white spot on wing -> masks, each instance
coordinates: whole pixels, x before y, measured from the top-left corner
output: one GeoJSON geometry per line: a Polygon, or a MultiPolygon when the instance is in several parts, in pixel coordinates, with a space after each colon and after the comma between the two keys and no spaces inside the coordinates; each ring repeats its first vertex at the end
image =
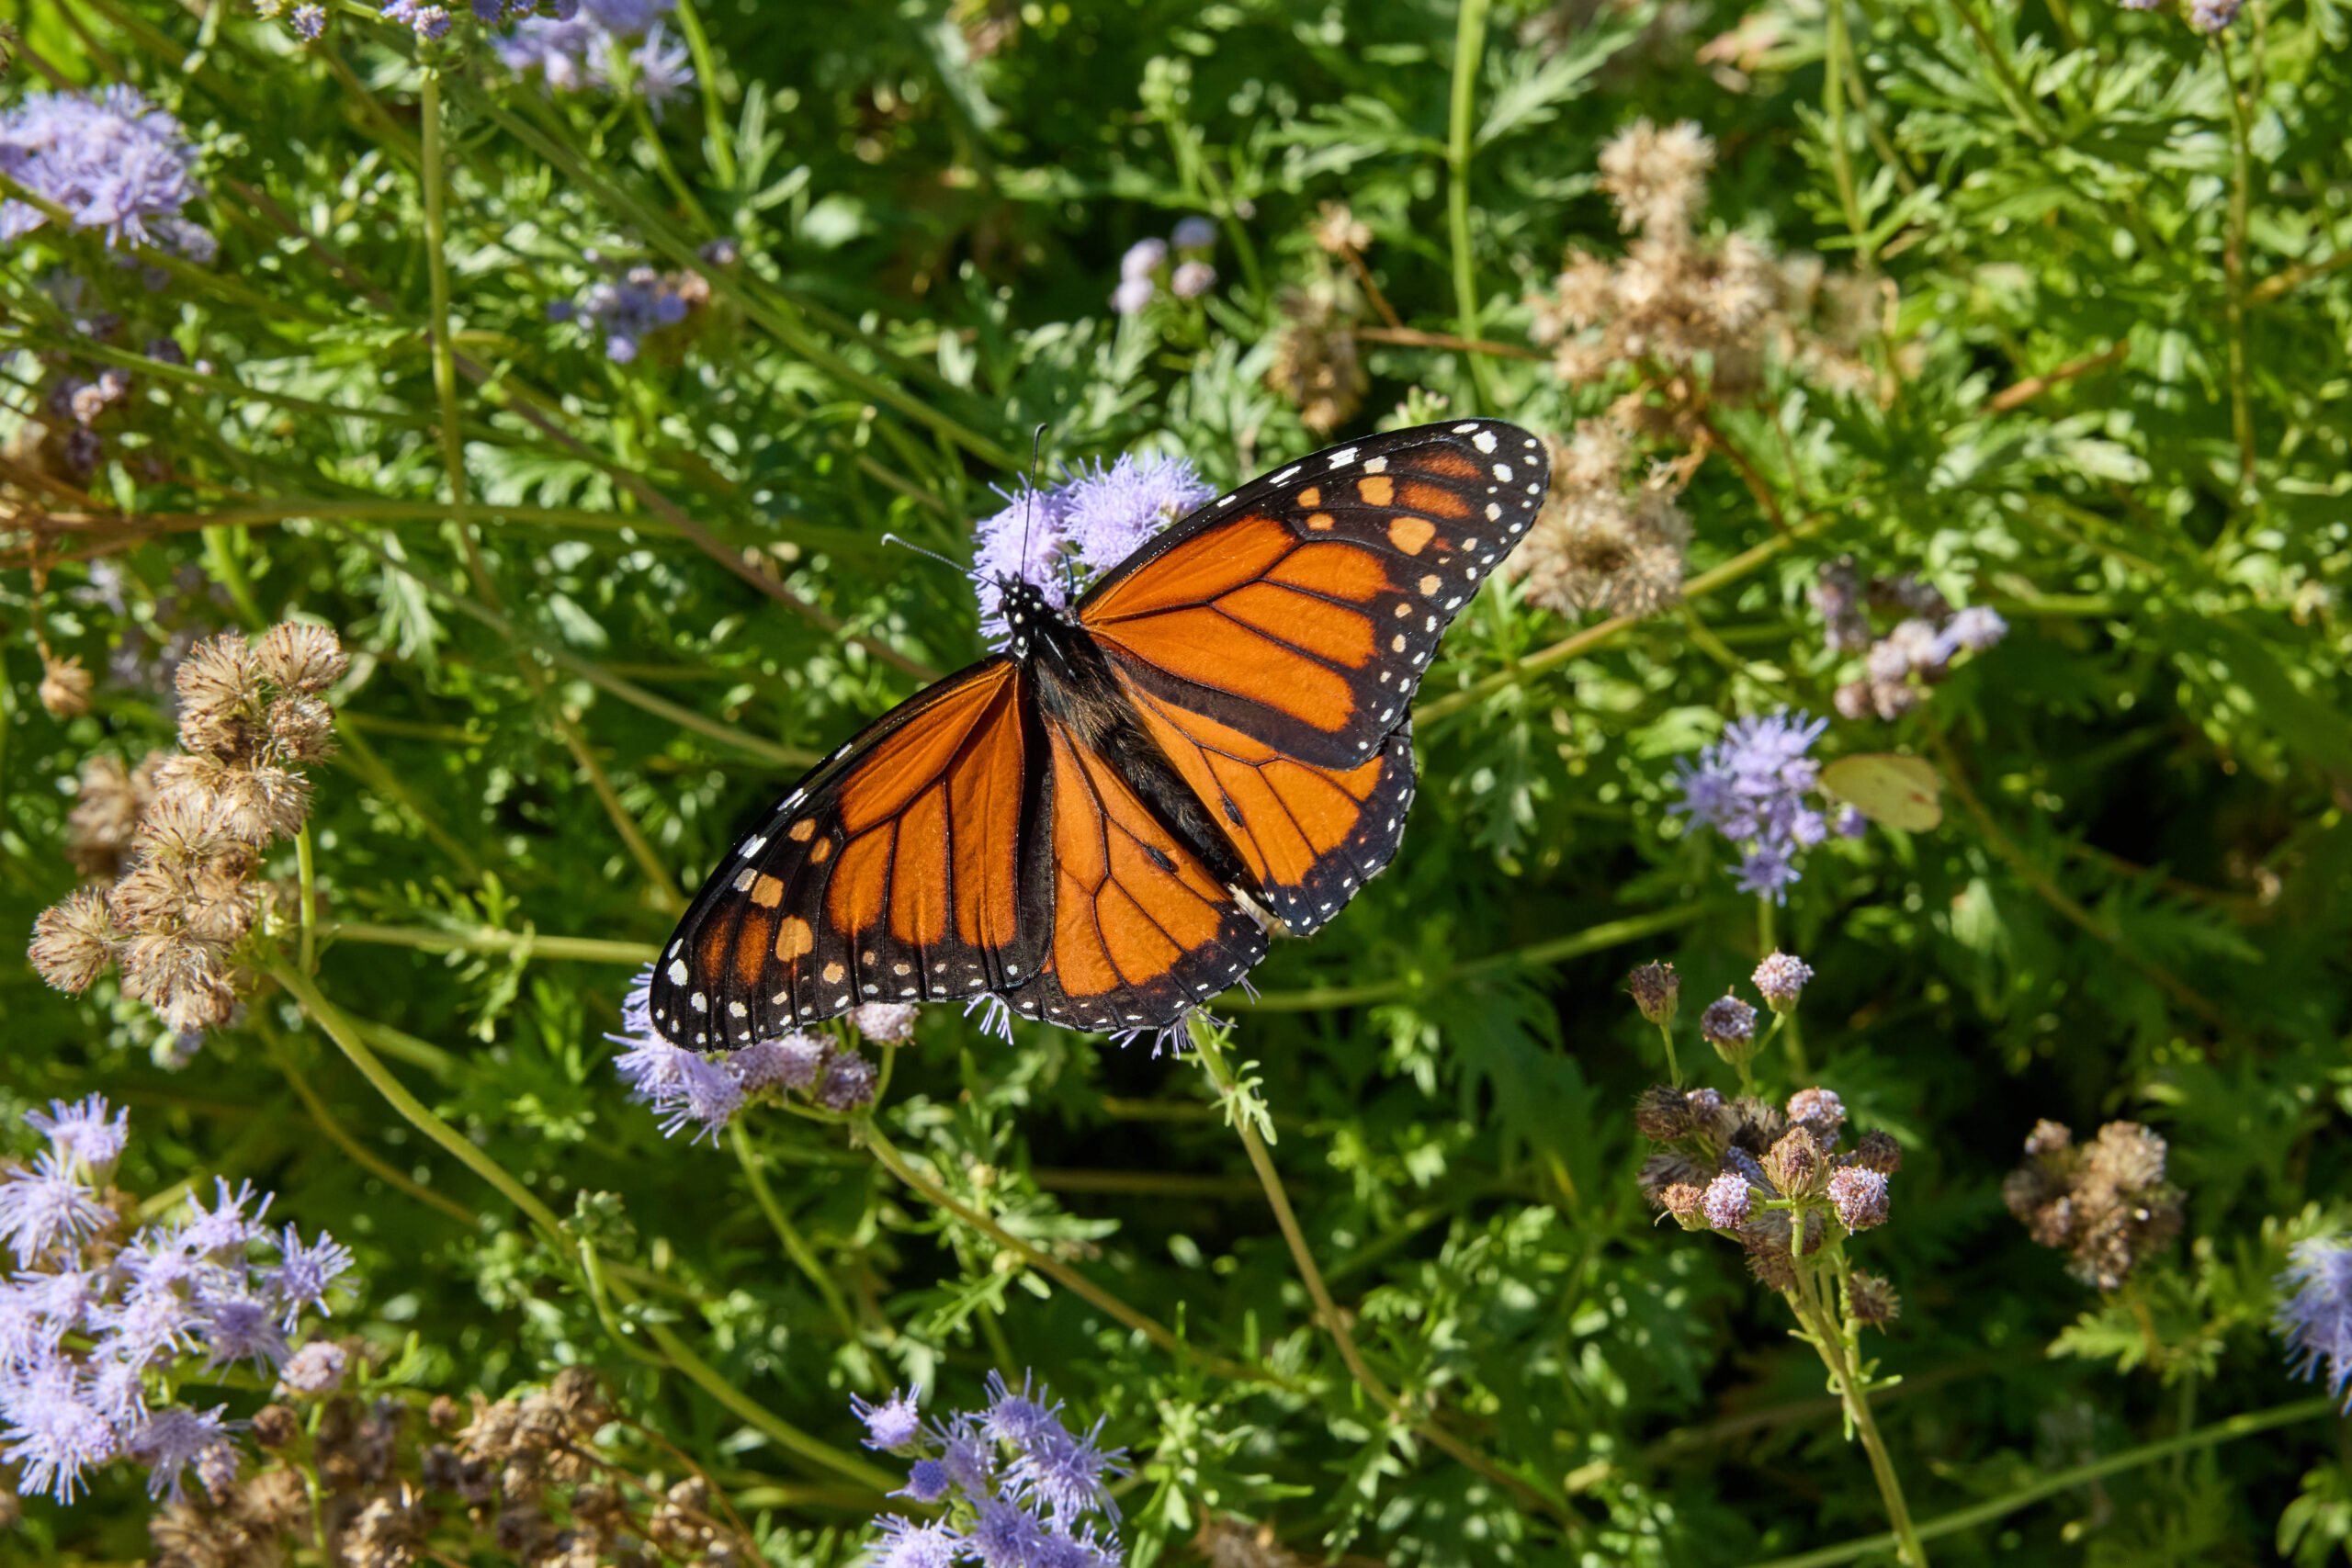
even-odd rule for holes
{"type": "Polygon", "coordinates": [[[1473,436],[1472,445],[1482,453],[1491,454],[1495,449],[1497,443],[1492,432],[1481,431],[1473,436]]]}
{"type": "Polygon", "coordinates": [[[1363,466],[1363,472],[1368,475],[1378,475],[1385,472],[1388,465],[1387,459],[1384,457],[1368,459],[1363,466]]]}
{"type": "Polygon", "coordinates": [[[1472,422],[1453,426],[1451,433],[1458,434],[1470,433],[1477,429],[1477,425],[1472,422]]]}
{"type": "Polygon", "coordinates": [[[668,966],[667,976],[673,985],[684,985],[688,978],[688,969],[682,960],[673,959],[668,966]]]}
{"type": "Polygon", "coordinates": [[[1330,455],[1329,466],[1335,469],[1354,461],[1359,448],[1349,446],[1330,455]]]}
{"type": "Polygon", "coordinates": [[[1497,479],[1507,482],[1513,479],[1512,471],[1509,465],[1498,463],[1493,466],[1492,473],[1497,479]]]}
{"type": "Polygon", "coordinates": [[[765,836],[754,836],[744,843],[741,852],[742,857],[749,858],[756,855],[763,850],[767,841],[765,836]]]}

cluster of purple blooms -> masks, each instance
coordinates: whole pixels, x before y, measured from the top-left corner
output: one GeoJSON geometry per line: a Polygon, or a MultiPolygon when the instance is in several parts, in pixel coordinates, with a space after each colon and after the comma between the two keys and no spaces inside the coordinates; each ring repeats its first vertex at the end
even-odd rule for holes
{"type": "Polygon", "coordinates": [[[972,572],[982,611],[982,629],[994,646],[1002,646],[1009,636],[1001,615],[1000,582],[1006,579],[1023,579],[1037,588],[1054,607],[1065,610],[1088,578],[1115,567],[1171,522],[1200,506],[1215,494],[1183,457],[1125,454],[1110,464],[1079,468],[1061,484],[1040,490],[1024,486],[1007,508],[976,524],[977,547],[972,572]]]}
{"type": "MultiPolygon", "coordinates": [[[[2243,8],[2244,0],[2188,0],[2185,13],[2187,21],[2197,31],[2207,34],[2219,33],[2233,24],[2243,8]]],[[[2159,9],[2164,0],[2118,0],[2122,8],[2145,11],[2159,9]]]]}
{"type": "MultiPolygon", "coordinates": [[[[691,1128],[712,1140],[752,1100],[766,1091],[797,1091],[823,1108],[842,1113],[873,1102],[879,1075],[872,1060],[820,1034],[797,1031],[728,1052],[706,1055],[670,1044],[654,1030],[650,1013],[650,965],[639,974],[622,1005],[623,1032],[605,1037],[624,1048],[613,1064],[633,1100],[649,1104],[661,1118],[665,1137],[691,1128]]],[[[896,1044],[910,1036],[916,1008],[895,1004],[873,1004],[851,1010],[850,1022],[868,1040],[896,1044]]]]}
{"type": "MultiPolygon", "coordinates": [[[[203,194],[195,178],[195,155],[178,121],[130,87],[115,85],[95,94],[33,92],[0,116],[0,174],[66,211],[72,228],[104,231],[108,246],[151,244],[173,250],[198,263],[211,262],[219,248],[213,235],[181,215],[187,203],[203,194]]],[[[49,216],[30,203],[12,198],[0,202],[0,240],[16,241],[41,227],[49,216]]]]}
{"type": "Polygon", "coordinates": [[[1131,246],[1121,258],[1121,281],[1110,299],[1114,310],[1122,315],[1133,316],[1144,310],[1163,289],[1179,299],[1191,299],[1204,294],[1215,284],[1216,273],[1206,258],[1216,243],[1216,226],[1209,219],[1194,216],[1180,220],[1168,239],[1147,238],[1131,246]]]}
{"type": "Polygon", "coordinates": [[[2330,1395],[2345,1400],[2347,1412],[2352,1412],[2352,1395],[2347,1395],[2347,1384],[2352,1382],[2352,1244],[2341,1239],[2314,1238],[2299,1243],[2291,1251],[2290,1268],[2277,1281],[2285,1298],[2276,1314],[2276,1328],[2284,1337],[2296,1376],[2309,1380],[2324,1375],[2330,1395]]]}
{"type": "Polygon", "coordinates": [[[548,308],[548,320],[559,322],[579,321],[590,337],[599,340],[608,358],[621,365],[635,360],[642,337],[684,320],[695,301],[695,291],[683,288],[680,281],[646,265],[629,269],[618,282],[601,281],[586,288],[575,300],[552,302],[548,308]]]}
{"type": "Polygon", "coordinates": [[[869,1561],[874,1568],[947,1568],[959,1562],[989,1568],[1115,1568],[1121,1559],[1116,1509],[1104,1478],[1125,1473],[1124,1450],[1100,1447],[1101,1419],[1081,1438],[1061,1420],[1061,1404],[1025,1376],[1017,1393],[991,1372],[987,1406],[925,1423],[918,1412],[919,1392],[871,1404],[853,1396],[853,1406],[868,1427],[867,1447],[912,1459],[908,1485],[897,1494],[942,1512],[925,1523],[888,1515],[869,1561]]]}
{"type": "Polygon", "coordinates": [[[1818,844],[1833,831],[1849,838],[1860,836],[1865,819],[1851,807],[1843,807],[1834,821],[1804,798],[1817,784],[1817,766],[1807,754],[1827,724],[1800,712],[1792,718],[1784,711],[1769,716],[1733,721],[1719,740],[1703,750],[1695,766],[1686,761],[1678,764],[1676,782],[1685,797],[1669,809],[1687,814],[1693,826],[1710,826],[1743,849],[1736,873],[1738,889],[1785,902],[1785,888],[1801,878],[1796,863],[1801,852],[1818,844]]]}
{"type": "Polygon", "coordinates": [[[94,1095],[26,1118],[47,1139],[48,1148],[0,1181],[0,1240],[13,1252],[17,1272],[0,1292],[0,1461],[19,1466],[19,1486],[71,1503],[89,1471],[124,1455],[148,1466],[150,1495],[180,1496],[183,1472],[191,1466],[210,1491],[226,1487],[239,1457],[221,1407],[202,1411],[150,1399],[149,1377],[200,1353],[205,1370],[249,1361],[263,1374],[301,1375],[325,1353],[340,1363],[333,1345],[291,1348],[288,1337],[307,1308],[325,1313],[324,1294],[351,1269],[351,1253],[324,1235],[305,1245],[292,1225],[274,1233],[263,1224],[271,1196],[219,1182],[212,1208],[191,1197],[184,1219],[145,1228],[118,1247],[107,1238],[119,1218],[101,1192],[128,1140],[127,1117],[94,1095]],[[276,1262],[255,1260],[261,1248],[276,1249],[276,1262]]]}
{"type": "MultiPolygon", "coordinates": [[[[659,119],[665,103],[689,90],[697,82],[687,46],[667,38],[661,15],[674,8],[675,0],[555,0],[549,16],[526,16],[511,33],[494,43],[500,61],[519,73],[537,70],[549,89],[570,92],[590,85],[607,90],[622,85],[634,88],[659,119]]],[[[477,10],[495,0],[477,0],[477,10]]],[[[517,15],[532,8],[514,6],[517,15]]]]}

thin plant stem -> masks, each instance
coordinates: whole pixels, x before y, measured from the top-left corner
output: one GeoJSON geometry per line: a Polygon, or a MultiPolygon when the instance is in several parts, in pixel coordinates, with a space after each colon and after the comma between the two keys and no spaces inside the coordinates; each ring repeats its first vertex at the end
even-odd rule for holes
{"type": "MultiPolygon", "coordinates": [[[[1457,25],[1451,87],[1447,150],[1448,181],[1448,225],[1459,334],[1473,341],[1479,337],[1479,303],[1471,243],[1468,178],[1473,152],[1473,115],[1478,74],[1486,39],[1489,0],[1458,0],[1457,25]]],[[[1474,355],[1467,360],[1480,398],[1489,410],[1496,405],[1489,368],[1483,358],[1474,355]]]]}
{"type": "Polygon", "coordinates": [[[674,13],[694,60],[705,113],[707,146],[712,167],[721,185],[731,189],[739,179],[731,132],[720,94],[717,62],[693,0],[679,0],[674,13]]]}
{"type": "Polygon", "coordinates": [[[430,952],[473,952],[521,953],[528,957],[640,966],[652,962],[661,953],[657,944],[616,940],[541,935],[534,931],[513,931],[485,927],[465,931],[345,920],[326,925],[322,933],[329,940],[409,947],[430,952]]]}
{"type": "Polygon", "coordinates": [[[2211,36],[2223,77],[2233,128],[2233,175],[2228,205],[2223,257],[2233,427],[2238,452],[2241,502],[2254,499],[2257,460],[2246,355],[2245,288],[2245,254],[2253,170],[2250,107],[2237,80],[2230,45],[2223,32],[2217,31],[2211,36]]]}
{"type": "Polygon", "coordinates": [[[777,1201],[761,1168],[761,1157],[752,1145],[740,1117],[730,1122],[729,1134],[733,1149],[757,1202],[789,1257],[818,1291],[839,1327],[852,1342],[858,1338],[858,1326],[837,1286],[777,1201]]]}
{"type": "Polygon", "coordinates": [[[1845,73],[1852,62],[1845,0],[1826,0],[1827,30],[1824,97],[1836,184],[1859,266],[1867,272],[1873,263],[1865,243],[1866,226],[1857,193],[1847,132],[1845,73]]]}
{"type": "MultiPolygon", "coordinates": [[[[1928,1560],[1915,1527],[1898,1477],[1853,1368],[1848,1339],[1833,1308],[1822,1297],[1822,1267],[1795,1258],[1799,1285],[1784,1293],[1825,1365],[1843,1404],[1849,1428],[1861,1439],[1879,1488],[1899,1555],[1908,1568],[1928,1568],[1928,1560]]],[[[1793,1215],[1792,1247],[1800,1245],[1805,1215],[1801,1211],[1793,1215]]]]}
{"type": "Polygon", "coordinates": [[[1207,1074],[1228,1109],[1228,1121],[1236,1128],[1320,1320],[1357,1383],[1387,1416],[1470,1468],[1554,1516],[1575,1537],[1586,1530],[1584,1520],[1563,1500],[1548,1495],[1428,1419],[1415,1417],[1368,1365],[1324,1280],[1251,1114],[1239,1106],[1240,1089],[1224,1057],[1216,1029],[1197,1010],[1187,1019],[1188,1035],[1207,1074]]]}
{"type": "Polygon", "coordinates": [[[1682,1089],[1684,1080],[1679,1066],[1671,1030],[1668,1024],[1661,1022],[1657,1027],[1663,1043],[1671,1085],[1678,1089],[1682,1089]]]}
{"type": "MultiPolygon", "coordinates": [[[[1918,1524],[1915,1532],[1918,1540],[1936,1539],[1996,1521],[2043,1499],[2168,1458],[2173,1454],[2213,1446],[2336,1413],[2335,1400],[2317,1398],[2232,1417],[2198,1430],[2129,1450],[2088,1463],[2043,1475],[2024,1487],[1918,1524]]],[[[1886,1552],[1899,1544],[1893,1533],[1883,1533],[1757,1564],[1754,1568],[1830,1568],[1886,1552]]]]}
{"type": "MultiPolygon", "coordinates": [[[[567,1232],[552,1210],[482,1150],[425,1106],[383,1066],[348,1018],[330,1001],[309,976],[281,961],[266,966],[269,974],[409,1123],[453,1156],[517,1207],[540,1232],[560,1258],[577,1258],[587,1243],[567,1232]]],[[[789,1450],[884,1494],[897,1484],[898,1478],[870,1462],[814,1438],[762,1405],[711,1368],[667,1324],[647,1318],[639,1324],[674,1367],[724,1405],[789,1450]]],[[[637,1304],[635,1293],[617,1277],[605,1276],[590,1282],[627,1307],[637,1304]]]]}
{"type": "MultiPolygon", "coordinates": [[[[1798,1086],[1803,1087],[1811,1071],[1803,1043],[1797,1017],[1794,1011],[1781,1012],[1776,1009],[1773,1033],[1786,1033],[1790,1067],[1798,1086]]],[[[1777,908],[1769,896],[1759,896],[1758,900],[1758,963],[1779,951],[1776,931],[1777,908]]]]}
{"type": "Polygon", "coordinates": [[[315,973],[317,917],[315,862],[312,840],[307,822],[297,830],[296,840],[298,866],[300,937],[299,945],[300,963],[305,973],[315,973]]]}

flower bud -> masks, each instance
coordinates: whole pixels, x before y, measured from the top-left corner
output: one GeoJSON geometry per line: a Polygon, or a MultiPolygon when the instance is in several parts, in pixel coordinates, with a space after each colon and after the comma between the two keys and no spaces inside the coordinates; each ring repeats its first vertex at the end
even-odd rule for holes
{"type": "Polygon", "coordinates": [[[1756,1010],[1729,994],[1709,1004],[1701,1016],[1700,1025],[1702,1036],[1726,1063],[1736,1068],[1741,1066],[1755,1054],[1756,1010]]]}
{"type": "Polygon", "coordinates": [[[1848,1283],[1848,1303],[1854,1320],[1864,1325],[1881,1325],[1899,1315],[1900,1299],[1890,1281],[1881,1277],[1856,1271],[1850,1275],[1848,1283]]]}
{"type": "Polygon", "coordinates": [[[1903,1161],[1901,1146],[1892,1135],[1883,1131],[1873,1130],[1861,1137],[1849,1160],[1851,1165],[1890,1176],[1900,1170],[1903,1161]]]}
{"type": "Polygon", "coordinates": [[[1792,1129],[1775,1143],[1762,1161],[1767,1175],[1782,1195],[1794,1196],[1810,1192],[1819,1179],[1825,1164],[1819,1145],[1809,1129],[1800,1125],[1792,1129]]]}
{"type": "Polygon", "coordinates": [[[1811,1088],[1796,1091],[1787,1102],[1787,1114],[1791,1122],[1809,1126],[1825,1144],[1834,1141],[1846,1118],[1846,1111],[1839,1096],[1834,1091],[1818,1088],[1811,1088]]]}
{"type": "Polygon", "coordinates": [[[1884,1224],[1889,1213],[1889,1192],[1887,1178],[1883,1173],[1860,1167],[1849,1167],[1836,1171],[1828,1182],[1828,1193],[1841,1221],[1851,1233],[1884,1224]]]}
{"type": "Polygon", "coordinates": [[[1676,1016],[1679,1001],[1679,979],[1670,962],[1651,962],[1636,968],[1628,976],[1628,985],[1638,1010],[1648,1021],[1662,1028],[1670,1025],[1676,1016]]]}
{"type": "Polygon", "coordinates": [[[1679,1182],[1666,1188],[1659,1195],[1663,1207],[1685,1231],[1696,1231],[1710,1228],[1704,1212],[1706,1189],[1691,1183],[1679,1182]]]}
{"type": "Polygon", "coordinates": [[[1804,987],[1813,976],[1813,969],[1799,958],[1776,951],[1762,961],[1751,976],[1758,991],[1774,1012],[1785,1015],[1794,1010],[1804,987]]]}

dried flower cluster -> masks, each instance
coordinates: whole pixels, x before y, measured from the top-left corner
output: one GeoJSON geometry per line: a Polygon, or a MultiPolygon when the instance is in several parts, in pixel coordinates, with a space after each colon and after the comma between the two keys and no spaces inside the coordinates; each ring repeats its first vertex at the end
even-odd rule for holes
{"type": "Polygon", "coordinates": [[[886,1516],[871,1562],[877,1568],[946,1568],[960,1561],[989,1568],[1114,1568],[1121,1559],[1115,1527],[1119,1512],[1106,1486],[1107,1478],[1125,1472],[1123,1450],[1103,1450],[1098,1442],[1102,1421],[1083,1436],[1072,1433],[1061,1419],[1061,1405],[1025,1377],[1018,1393],[991,1372],[987,1406],[925,1423],[920,1416],[916,1393],[875,1404],[852,1400],[869,1431],[865,1446],[912,1460],[908,1484],[899,1495],[942,1512],[927,1522],[886,1516]]]}
{"type": "Polygon", "coordinates": [[[131,1231],[139,1201],[115,1188],[110,1178],[129,1139],[127,1118],[95,1095],[27,1116],[49,1145],[28,1166],[11,1167],[0,1179],[0,1235],[19,1270],[0,1294],[0,1459],[18,1468],[19,1485],[71,1503],[93,1470],[123,1457],[147,1467],[150,1495],[181,1497],[188,1469],[215,1497],[231,1488],[243,1461],[221,1407],[202,1410],[172,1402],[164,1391],[199,1372],[242,1363],[291,1376],[317,1345],[292,1351],[288,1337],[351,1268],[351,1253],[324,1235],[306,1244],[291,1224],[276,1233],[263,1224],[272,1198],[220,1181],[212,1208],[191,1196],[181,1216],[131,1231]]]}
{"type": "Polygon", "coordinates": [[[2070,1253],[2069,1272],[2101,1290],[2116,1290],[2140,1263],[2168,1247],[2180,1231],[2184,1219],[2181,1190],[2165,1180],[2166,1142],[2140,1123],[2119,1120],[2103,1125],[2090,1145],[2078,1146],[2065,1125],[2042,1119],[2025,1142],[2026,1162],[2004,1179],[2003,1197],[2011,1213],[2026,1224],[2036,1243],[2070,1253]]]}
{"type": "Polygon", "coordinates": [[[282,1380],[278,1403],[265,1406],[251,1421],[254,1439],[276,1462],[242,1483],[174,1504],[150,1520],[154,1568],[225,1568],[283,1562],[293,1551],[322,1544],[332,1568],[404,1568],[422,1561],[464,1559],[485,1550],[527,1568],[649,1568],[657,1563],[736,1568],[759,1562],[756,1547],[732,1523],[713,1515],[710,1484],[698,1475],[674,1483],[624,1469],[599,1443],[616,1420],[594,1374],[581,1367],[565,1369],[549,1386],[492,1402],[475,1393],[469,1413],[447,1397],[435,1399],[420,1425],[407,1404],[392,1396],[366,1400],[334,1392],[345,1369],[338,1363],[334,1378],[307,1388],[282,1380]]]}
{"type": "Polygon", "coordinates": [[[1625,427],[1613,416],[1579,422],[1574,437],[1565,442],[1546,436],[1553,479],[1550,490],[1532,527],[1502,566],[1506,575],[1524,579],[1529,600],[1571,615],[1594,612],[1645,617],[1679,601],[1690,525],[1676,501],[1691,475],[1693,460],[1651,464],[1629,488],[1626,477],[1637,465],[1625,427]]]}
{"type": "Polygon", "coordinates": [[[1354,415],[1370,383],[1352,333],[1357,304],[1346,281],[1325,271],[1301,287],[1283,289],[1277,300],[1285,321],[1273,336],[1273,358],[1265,374],[1265,386],[1298,408],[1302,423],[1309,432],[1325,436],[1354,415]]]}
{"type": "Polygon", "coordinates": [[[1833,654],[1864,654],[1864,674],[1839,686],[1834,698],[1838,713],[1850,720],[1874,716],[1891,721],[1922,702],[1926,689],[1943,679],[1952,660],[1962,651],[1983,652],[2001,640],[2008,627],[1997,612],[1980,606],[1954,611],[1940,592],[1911,576],[1863,581],[1851,556],[1822,564],[1812,597],[1825,622],[1825,644],[1833,654]],[[1869,612],[1873,608],[1901,617],[1883,637],[1874,637],[1869,612]]]}
{"type": "MultiPolygon", "coordinates": [[[[661,1117],[665,1136],[691,1128],[713,1140],[749,1104],[797,1093],[808,1102],[840,1113],[872,1103],[879,1083],[876,1065],[851,1044],[822,1032],[796,1031],[734,1050],[707,1055],[671,1045],[653,1028],[649,1010],[652,968],[640,971],[623,1002],[623,1031],[606,1038],[625,1047],[613,1063],[633,1100],[649,1104],[661,1117]]],[[[853,1010],[848,1021],[858,1032],[876,1043],[898,1044],[910,1037],[917,1008],[899,1004],[871,1004],[853,1010]]]]}
{"type": "Polygon", "coordinates": [[[100,871],[104,855],[116,857],[121,874],[110,886],[85,886],[40,916],[28,956],[44,979],[59,989],[79,993],[111,964],[119,966],[126,993],[149,1003],[182,1034],[226,1021],[240,991],[239,948],[262,920],[271,897],[260,876],[264,849],[298,832],[309,815],[310,785],[301,767],[332,750],[334,715],[322,695],[349,663],[333,631],[288,622],[253,640],[230,633],[198,645],[177,671],[182,751],[141,766],[145,784],[116,765],[94,765],[84,780],[96,790],[75,807],[76,862],[100,871]]]}
{"type": "Polygon", "coordinates": [[[1729,1100],[1711,1088],[1686,1091],[1660,1084],[1645,1092],[1635,1106],[1636,1126],[1659,1149],[1644,1165],[1639,1181],[1653,1201],[1688,1230],[1713,1229],[1740,1243],[1754,1275],[1775,1291],[1794,1289],[1799,1259],[1818,1253],[1832,1238],[1830,1217],[1849,1235],[1886,1223],[1889,1200],[1888,1177],[1901,1168],[1901,1147],[1884,1133],[1865,1134],[1850,1150],[1839,1145],[1847,1112],[1837,1094],[1813,1088],[1790,1097],[1785,1111],[1752,1096],[1729,1100]],[[1804,1226],[1802,1254],[1796,1247],[1800,1222],[1804,1226]]]}

